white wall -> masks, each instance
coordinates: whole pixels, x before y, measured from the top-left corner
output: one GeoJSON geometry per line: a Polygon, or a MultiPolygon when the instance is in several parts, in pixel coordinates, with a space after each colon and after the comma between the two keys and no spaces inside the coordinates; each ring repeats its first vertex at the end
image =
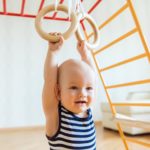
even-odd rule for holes
{"type": "MultiPolygon", "coordinates": [[[[35,31],[34,24],[34,19],[26,18],[15,17],[5,16],[0,15],[0,34],[1,32],[0,41],[0,127],[14,127],[21,126],[44,125],[44,116],[42,111],[41,102],[41,97],[43,82],[43,64],[44,60],[47,50],[47,42],[41,39],[35,31]]],[[[112,53],[113,54],[109,53],[109,58],[107,53],[102,53],[100,57],[100,65],[104,67],[110,64],[123,58],[120,49],[122,49],[127,52],[123,54],[126,58],[129,57],[129,54],[134,55],[134,52],[128,50],[133,49],[138,53],[142,52],[141,47],[143,46],[138,45],[137,36],[134,38],[136,39],[134,44],[127,40],[124,44],[124,46],[120,45],[118,47],[112,48],[112,53]],[[114,56],[113,50],[117,48],[117,52],[114,56]],[[128,47],[128,43],[130,43],[128,47]]],[[[149,39],[150,32],[149,28],[150,24],[150,14],[149,10],[150,2],[149,0],[145,0],[141,1],[133,0],[134,4],[138,17],[140,23],[145,37],[148,45],[150,48],[150,37],[149,39]]],[[[104,45],[109,41],[113,40],[114,37],[118,35],[123,31],[133,26],[132,18],[130,19],[128,24],[125,20],[120,20],[109,26],[105,29],[99,32],[101,33],[100,42],[100,48],[104,45]],[[118,29],[114,31],[114,25],[118,29]]],[[[116,2],[116,3],[112,0],[108,0],[101,3],[91,14],[98,24],[100,24],[109,17],[111,13],[119,8],[126,0],[121,0],[116,2]]],[[[75,49],[76,49],[76,40],[74,36],[66,41],[63,47],[62,53],[60,55],[60,63],[65,59],[72,57],[73,58],[78,58],[79,56],[75,49]]],[[[97,98],[93,106],[93,110],[94,120],[101,120],[101,114],[100,105],[102,101],[106,101],[106,96],[101,82],[98,77],[98,90],[97,98]]],[[[44,28],[48,31],[60,31],[64,32],[69,23],[63,22],[53,22],[53,26],[51,21],[46,22],[46,24],[44,24],[44,28]]],[[[147,77],[150,72],[149,63],[143,68],[143,72],[144,73],[140,72],[140,77],[147,77]]],[[[115,76],[109,76],[112,74],[108,71],[105,75],[105,79],[108,84],[113,83],[115,76]]],[[[115,80],[115,82],[120,82],[125,79],[123,75],[115,80]]],[[[111,91],[113,99],[118,97],[115,90],[111,91]]],[[[88,10],[92,2],[87,3],[87,5],[85,0],[84,4],[87,10],[88,10]]],[[[137,75],[129,75],[129,80],[133,78],[137,75]]],[[[128,89],[124,89],[124,91],[131,91],[128,89]]],[[[116,69],[116,76],[118,76],[116,69]]],[[[148,87],[146,85],[145,89],[148,87]]],[[[127,95],[125,93],[124,97],[127,95]]]]}

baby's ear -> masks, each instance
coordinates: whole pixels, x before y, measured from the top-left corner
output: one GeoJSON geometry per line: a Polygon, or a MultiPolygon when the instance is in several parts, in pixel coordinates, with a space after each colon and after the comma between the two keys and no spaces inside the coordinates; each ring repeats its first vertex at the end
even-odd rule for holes
{"type": "Polygon", "coordinates": [[[60,96],[61,98],[60,93],[60,88],[59,84],[56,84],[55,86],[54,93],[55,91],[55,95],[58,101],[59,99],[60,101],[60,96]]]}

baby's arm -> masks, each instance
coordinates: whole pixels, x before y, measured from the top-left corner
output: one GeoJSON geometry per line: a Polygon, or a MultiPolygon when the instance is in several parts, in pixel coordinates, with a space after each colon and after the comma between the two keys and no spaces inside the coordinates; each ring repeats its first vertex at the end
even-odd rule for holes
{"type": "Polygon", "coordinates": [[[49,137],[50,136],[54,135],[57,130],[58,120],[58,108],[57,91],[57,73],[58,67],[57,54],[63,43],[63,39],[64,38],[60,37],[60,41],[56,43],[53,43],[49,42],[49,46],[47,54],[45,61],[44,68],[44,84],[42,97],[43,107],[46,119],[46,133],[49,137]]]}
{"type": "Polygon", "coordinates": [[[80,41],[82,42],[78,42],[77,47],[77,48],[82,60],[92,67],[94,70],[93,62],[92,64],[92,60],[91,56],[92,58],[90,50],[88,49],[85,43],[85,41],[80,41]]]}

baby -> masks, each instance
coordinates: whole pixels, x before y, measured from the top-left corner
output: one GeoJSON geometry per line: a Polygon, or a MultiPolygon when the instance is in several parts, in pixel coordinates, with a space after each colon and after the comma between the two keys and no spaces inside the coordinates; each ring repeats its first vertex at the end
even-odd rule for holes
{"type": "Polygon", "coordinates": [[[78,43],[77,48],[82,60],[78,60],[70,59],[64,62],[58,67],[57,55],[60,50],[62,46],[64,41],[62,36],[58,33],[50,33],[54,35],[58,34],[60,36],[60,40],[55,43],[49,42],[49,47],[45,62],[44,69],[44,79],[43,96],[42,94],[43,100],[43,107],[46,119],[46,135],[48,142],[50,146],[50,150],[95,150],[96,146],[95,127],[93,121],[90,107],[91,103],[95,100],[95,75],[90,58],[89,53],[90,53],[86,46],[84,41],[78,43]]]}

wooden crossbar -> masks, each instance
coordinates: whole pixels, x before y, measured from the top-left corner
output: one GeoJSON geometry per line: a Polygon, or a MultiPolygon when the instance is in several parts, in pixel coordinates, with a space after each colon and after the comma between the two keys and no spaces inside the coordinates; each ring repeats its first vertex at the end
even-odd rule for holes
{"type": "Polygon", "coordinates": [[[130,142],[131,142],[142,145],[148,147],[150,147],[150,143],[148,143],[138,140],[131,138],[126,137],[125,139],[130,142]]]}
{"type": "Polygon", "coordinates": [[[142,80],[130,82],[124,83],[113,85],[104,86],[106,87],[106,89],[117,88],[121,87],[130,86],[142,84],[145,84],[150,83],[150,79],[144,79],[146,80],[142,80]]]}
{"type": "Polygon", "coordinates": [[[111,104],[114,106],[140,106],[144,107],[142,106],[149,107],[150,105],[150,101],[147,100],[147,103],[139,102],[140,103],[134,102],[125,102],[127,103],[123,102],[118,103],[120,102],[117,102],[116,103],[114,102],[111,104]]]}
{"type": "Polygon", "coordinates": [[[98,71],[102,72],[113,68],[129,63],[146,57],[147,56],[144,52],[144,54],[141,54],[139,55],[125,60],[117,63],[104,68],[102,68],[98,71]]]}

